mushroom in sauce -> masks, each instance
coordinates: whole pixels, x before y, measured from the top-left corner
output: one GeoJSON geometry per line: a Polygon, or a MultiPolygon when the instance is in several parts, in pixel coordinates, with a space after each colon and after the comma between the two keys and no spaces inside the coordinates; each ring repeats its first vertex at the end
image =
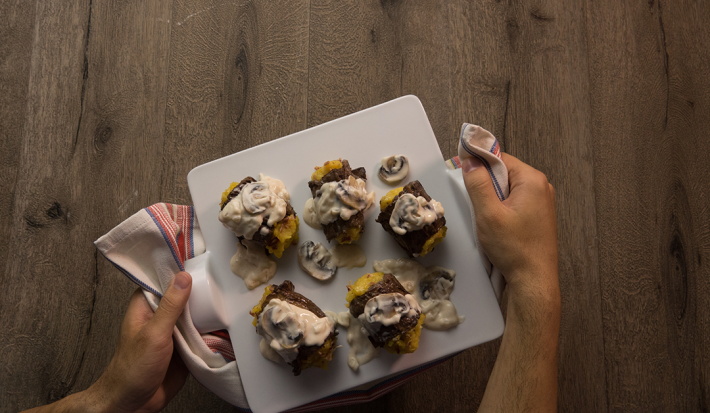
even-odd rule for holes
{"type": "Polygon", "coordinates": [[[380,168],[378,172],[379,178],[385,182],[392,184],[402,181],[407,175],[409,171],[409,163],[408,158],[404,155],[393,155],[382,159],[380,168]]]}
{"type": "Polygon", "coordinates": [[[298,261],[301,268],[310,275],[319,280],[326,280],[331,278],[337,271],[337,266],[333,263],[331,253],[320,243],[315,243],[312,241],[306,241],[299,247],[298,254],[298,261]]]}

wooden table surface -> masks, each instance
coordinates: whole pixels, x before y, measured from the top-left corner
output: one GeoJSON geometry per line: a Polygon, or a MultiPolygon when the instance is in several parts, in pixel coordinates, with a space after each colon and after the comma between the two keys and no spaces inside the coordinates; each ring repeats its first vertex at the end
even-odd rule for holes
{"type": "MultiPolygon", "coordinates": [[[[0,411],[11,412],[47,403],[89,387],[111,360],[125,307],[135,286],[99,255],[91,242],[141,208],[160,201],[190,204],[185,174],[197,165],[407,94],[421,98],[445,157],[455,156],[457,132],[464,121],[480,124],[499,137],[504,150],[543,171],[557,190],[562,316],[559,356],[559,409],[571,412],[708,412],[710,401],[710,2],[683,0],[470,0],[280,0],[246,1],[150,0],[0,1],[0,217],[0,411]]],[[[471,349],[433,369],[379,400],[342,411],[473,411],[479,404],[499,346],[499,340],[471,349]]],[[[166,412],[229,411],[236,410],[191,379],[166,412]]]]}

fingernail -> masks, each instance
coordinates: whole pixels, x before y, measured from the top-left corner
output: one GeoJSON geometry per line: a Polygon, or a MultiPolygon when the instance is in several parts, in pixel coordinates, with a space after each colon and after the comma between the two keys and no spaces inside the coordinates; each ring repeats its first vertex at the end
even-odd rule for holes
{"type": "Polygon", "coordinates": [[[179,272],[175,277],[174,287],[178,290],[183,290],[187,288],[190,282],[190,277],[187,273],[183,272],[179,272]]]}
{"type": "Polygon", "coordinates": [[[463,172],[466,173],[470,172],[482,166],[482,163],[478,158],[474,157],[468,157],[470,158],[466,158],[463,162],[462,169],[463,167],[463,172]]]}

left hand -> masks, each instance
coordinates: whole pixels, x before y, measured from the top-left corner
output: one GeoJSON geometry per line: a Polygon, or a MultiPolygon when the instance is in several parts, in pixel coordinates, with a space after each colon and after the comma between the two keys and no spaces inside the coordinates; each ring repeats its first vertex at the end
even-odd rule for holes
{"type": "Polygon", "coordinates": [[[140,288],[134,292],[122,324],[119,342],[114,356],[107,369],[97,382],[86,391],[90,393],[90,398],[104,406],[105,410],[127,412],[157,412],[164,408],[183,386],[186,380],[188,372],[179,355],[173,351],[173,329],[189,298],[192,280],[189,274],[182,272],[176,275],[168,287],[154,314],[140,288]]]}

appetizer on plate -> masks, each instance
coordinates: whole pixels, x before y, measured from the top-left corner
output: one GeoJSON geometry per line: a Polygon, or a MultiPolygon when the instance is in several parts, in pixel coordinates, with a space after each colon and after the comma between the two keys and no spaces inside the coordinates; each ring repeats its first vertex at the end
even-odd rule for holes
{"type": "Polygon", "coordinates": [[[427,194],[419,181],[412,181],[406,185],[389,191],[380,201],[381,211],[376,221],[381,224],[385,231],[392,235],[399,245],[405,250],[409,257],[424,256],[433,250],[436,245],[444,240],[447,230],[443,206],[427,194]]]}
{"type": "Polygon", "coordinates": [[[269,252],[280,258],[285,248],[292,244],[296,244],[298,240],[299,219],[290,204],[290,196],[283,183],[279,180],[260,174],[258,181],[249,176],[245,178],[240,182],[234,182],[224,191],[220,204],[219,220],[236,235],[240,240],[247,239],[264,246],[269,252]]]}
{"type": "Polygon", "coordinates": [[[368,335],[370,342],[376,347],[383,347],[389,352],[395,354],[411,353],[417,350],[422,326],[425,316],[416,300],[397,280],[393,275],[379,272],[362,275],[353,285],[348,286],[348,293],[346,297],[346,305],[349,309],[352,316],[361,322],[368,335]]]}
{"type": "Polygon", "coordinates": [[[260,285],[269,281],[276,273],[277,265],[274,259],[267,254],[271,253],[279,259],[287,247],[298,242],[299,220],[289,202],[290,196],[282,181],[260,174],[258,181],[249,176],[238,182],[234,182],[223,192],[220,204],[219,220],[238,237],[237,251],[230,261],[231,271],[243,279],[248,289],[253,289],[260,285]]]}
{"type": "Polygon", "coordinates": [[[341,244],[348,244],[359,239],[364,227],[364,212],[374,204],[375,191],[368,193],[366,187],[366,172],[364,168],[351,169],[347,160],[334,160],[327,162],[321,167],[315,169],[308,184],[313,197],[306,204],[304,211],[304,218],[307,224],[316,229],[322,229],[329,242],[334,239],[341,244]]]}
{"type": "Polygon", "coordinates": [[[293,372],[296,376],[309,367],[318,367],[327,370],[328,362],[332,360],[333,354],[336,347],[338,333],[332,320],[328,318],[322,310],[310,300],[294,291],[294,285],[287,280],[280,285],[274,284],[266,287],[260,302],[254,307],[250,313],[254,318],[253,323],[258,334],[263,337],[259,348],[264,357],[276,362],[284,361],[293,367],[293,372]]]}

